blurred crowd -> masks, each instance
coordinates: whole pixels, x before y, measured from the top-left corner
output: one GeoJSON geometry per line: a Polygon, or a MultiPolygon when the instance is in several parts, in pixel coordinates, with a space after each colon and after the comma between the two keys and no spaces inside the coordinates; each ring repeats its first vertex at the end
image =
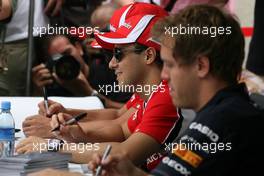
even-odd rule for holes
{"type": "MultiPolygon", "coordinates": [[[[103,175],[124,175],[141,176],[150,174],[155,176],[176,175],[244,175],[258,167],[254,157],[258,156],[258,151],[250,149],[251,145],[259,146],[259,132],[263,119],[263,108],[261,112],[257,102],[253,103],[248,93],[264,94],[264,66],[261,40],[263,36],[262,30],[264,26],[261,17],[262,1],[256,0],[254,24],[254,31],[248,56],[244,55],[244,37],[238,21],[235,16],[233,0],[144,0],[136,2],[132,0],[108,0],[104,1],[72,0],[0,0],[0,30],[1,34],[0,51],[0,96],[25,96],[28,88],[31,96],[43,96],[43,89],[47,90],[48,96],[97,96],[106,108],[102,110],[85,110],[65,108],[61,103],[48,100],[48,107],[44,107],[44,102],[39,102],[39,114],[27,117],[23,123],[23,133],[28,137],[17,145],[16,152],[25,153],[34,151],[32,143],[37,142],[48,144],[46,138],[56,139],[56,148],[52,151],[72,153],[72,161],[78,163],[89,163],[90,169],[94,171],[100,164],[104,169],[103,175]],[[204,27],[231,27],[231,34],[213,36],[202,35],[166,35],[165,27],[179,25],[204,27]],[[206,150],[186,149],[182,151],[173,146],[174,142],[188,144],[223,144],[224,150],[210,153],[210,149],[206,150]],[[99,151],[90,150],[81,154],[61,147],[81,143],[98,143],[99,151]],[[116,85],[149,86],[157,88],[148,95],[145,89],[130,91],[107,91],[106,87],[115,87],[116,85]],[[64,123],[81,112],[88,113],[83,119],[73,124],[64,123]],[[103,162],[102,155],[108,144],[112,145],[111,157],[103,162]],[[34,5],[34,25],[29,27],[30,2],[34,5]],[[33,36],[33,52],[29,52],[28,37],[33,36]],[[193,109],[192,117],[182,115],[184,109],[193,109]],[[29,74],[27,72],[29,55],[33,58],[29,74]],[[29,75],[31,79],[30,87],[25,84],[29,75]],[[28,32],[31,27],[34,29],[32,34],[28,32]],[[245,68],[241,67],[246,57],[245,68]],[[164,147],[172,149],[164,152],[164,147]],[[226,144],[232,144],[231,150],[226,144]]],[[[52,170],[47,170],[35,174],[36,176],[49,175],[75,175],[71,173],[52,170]]]]}
{"type": "MultiPolygon", "coordinates": [[[[33,53],[28,53],[28,31],[29,1],[25,0],[1,0],[1,38],[0,65],[1,69],[0,78],[0,96],[26,96],[26,77],[30,76],[32,81],[30,89],[30,95],[35,96],[42,95],[42,87],[47,87],[49,96],[81,96],[98,95],[99,86],[104,85],[113,85],[116,78],[113,71],[109,69],[105,58],[111,57],[111,53],[103,51],[103,49],[92,44],[94,39],[93,33],[101,31],[109,31],[110,27],[110,19],[114,11],[120,7],[135,2],[131,0],[94,1],[78,0],[74,1],[68,0],[54,0],[36,1],[34,7],[34,29],[40,28],[33,31],[34,41],[34,46],[33,53]],[[70,79],[58,77],[53,66],[56,63],[50,62],[57,57],[62,57],[64,54],[73,56],[80,64],[80,70],[79,74],[70,79]],[[27,59],[29,54],[33,55],[32,75],[27,74],[27,59]],[[84,31],[88,26],[92,30],[84,31]],[[64,27],[69,28],[68,32],[66,32],[64,27]],[[55,31],[55,27],[60,30],[55,31]],[[43,32],[47,35],[42,36],[43,32]],[[48,28],[53,26],[54,29],[48,28]]],[[[143,2],[158,4],[172,14],[189,5],[202,3],[211,4],[221,7],[233,12],[233,8],[234,2],[225,0],[201,0],[197,1],[187,0],[180,0],[174,1],[166,0],[148,1],[143,2]]],[[[107,107],[119,107],[131,97],[131,93],[111,93],[107,95],[103,92],[99,92],[99,97],[103,100],[107,107]]],[[[249,70],[258,75],[263,76],[263,72],[260,66],[263,62],[257,59],[257,55],[251,53],[259,53],[256,47],[251,47],[247,66],[249,70]]],[[[252,45],[259,47],[258,40],[261,40],[253,37],[252,45]]],[[[263,84],[262,79],[258,84],[263,84]]],[[[258,89],[258,93],[264,90],[258,89]]]]}

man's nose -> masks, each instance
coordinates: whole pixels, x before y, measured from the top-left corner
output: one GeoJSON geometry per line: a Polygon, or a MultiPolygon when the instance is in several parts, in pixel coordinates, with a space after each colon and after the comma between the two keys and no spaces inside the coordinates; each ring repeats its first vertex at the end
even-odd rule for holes
{"type": "Polygon", "coordinates": [[[168,69],[167,69],[164,65],[162,69],[161,76],[162,80],[166,80],[169,81],[170,77],[168,69]]]}
{"type": "Polygon", "coordinates": [[[116,68],[118,64],[115,58],[113,57],[115,56],[113,56],[109,63],[109,68],[111,69],[115,69],[116,68]]]}

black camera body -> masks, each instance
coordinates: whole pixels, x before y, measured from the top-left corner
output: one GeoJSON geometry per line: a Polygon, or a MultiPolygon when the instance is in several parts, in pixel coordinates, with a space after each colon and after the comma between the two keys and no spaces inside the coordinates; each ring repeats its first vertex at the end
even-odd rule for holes
{"type": "Polygon", "coordinates": [[[52,73],[54,72],[60,79],[65,80],[72,80],[76,78],[79,75],[80,71],[80,64],[73,56],[69,55],[55,54],[46,62],[46,66],[52,73]]]}

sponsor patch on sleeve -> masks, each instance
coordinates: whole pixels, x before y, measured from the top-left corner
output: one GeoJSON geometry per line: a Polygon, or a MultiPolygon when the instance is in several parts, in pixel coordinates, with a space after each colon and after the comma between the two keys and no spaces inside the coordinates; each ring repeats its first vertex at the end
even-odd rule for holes
{"type": "Polygon", "coordinates": [[[191,165],[191,166],[195,167],[195,168],[199,166],[203,159],[203,158],[192,151],[187,149],[183,147],[179,147],[181,146],[179,145],[173,149],[172,152],[174,154],[183,160],[191,165]]]}

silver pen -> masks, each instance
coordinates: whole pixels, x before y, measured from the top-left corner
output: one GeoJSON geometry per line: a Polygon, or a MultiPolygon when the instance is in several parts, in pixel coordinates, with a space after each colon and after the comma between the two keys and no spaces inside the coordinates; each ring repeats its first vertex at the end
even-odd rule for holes
{"type": "MultiPolygon", "coordinates": [[[[109,144],[108,144],[103,155],[102,160],[103,161],[107,158],[111,150],[112,146],[109,144]]],[[[96,170],[96,172],[95,176],[100,176],[102,171],[102,165],[99,165],[96,170]]]]}

